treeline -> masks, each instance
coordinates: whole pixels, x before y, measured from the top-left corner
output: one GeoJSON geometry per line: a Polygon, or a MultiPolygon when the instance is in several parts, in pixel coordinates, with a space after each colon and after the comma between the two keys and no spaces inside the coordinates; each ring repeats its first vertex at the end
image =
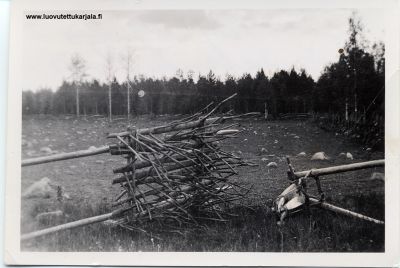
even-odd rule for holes
{"type": "MultiPolygon", "coordinates": [[[[362,25],[352,17],[349,21],[349,37],[343,49],[339,49],[338,60],[325,68],[316,82],[302,69],[296,71],[293,67],[290,71],[282,70],[268,78],[262,68],[255,74],[245,74],[237,78],[228,75],[223,81],[211,71],[206,75],[201,75],[194,80],[192,73],[185,75],[180,70],[175,77],[159,79],[140,76],[121,83],[114,78],[107,84],[101,83],[97,80],[87,81],[77,79],[73,82],[64,81],[60,87],[55,91],[44,89],[36,91],[23,91],[23,114],[77,114],[90,115],[94,114],[109,115],[111,102],[111,115],[126,115],[128,110],[128,89],[130,100],[130,115],[150,114],[188,114],[199,110],[212,101],[219,101],[235,93],[239,94],[234,102],[225,110],[232,109],[235,113],[258,112],[264,112],[266,107],[271,118],[286,113],[326,113],[345,120],[352,120],[363,121],[383,119],[384,113],[384,73],[385,69],[384,46],[382,42],[369,47],[362,37],[362,25]]],[[[75,77],[80,77],[77,71],[75,77]]]]}
{"type": "MultiPolygon", "coordinates": [[[[297,72],[293,69],[289,72],[281,71],[269,79],[261,68],[254,77],[247,73],[238,79],[229,76],[223,81],[217,78],[211,70],[206,76],[200,76],[196,81],[190,77],[174,77],[170,79],[136,78],[132,80],[128,87],[127,82],[121,83],[114,79],[111,84],[112,115],[127,115],[127,96],[129,87],[131,114],[135,115],[152,113],[153,114],[186,114],[195,112],[213,101],[219,101],[233,94],[238,93],[236,100],[229,108],[238,114],[253,111],[264,112],[265,104],[272,115],[276,115],[280,113],[307,112],[311,110],[313,105],[312,96],[315,90],[315,84],[313,80],[304,70],[297,72]],[[140,97],[138,91],[144,91],[144,96],[140,97]]],[[[23,91],[23,112],[27,114],[72,114],[76,112],[76,87],[79,87],[80,114],[98,114],[109,115],[109,84],[102,84],[95,80],[88,82],[78,83],[64,81],[58,90],[53,92],[49,89],[40,90],[36,92],[28,91],[23,91]]]]}

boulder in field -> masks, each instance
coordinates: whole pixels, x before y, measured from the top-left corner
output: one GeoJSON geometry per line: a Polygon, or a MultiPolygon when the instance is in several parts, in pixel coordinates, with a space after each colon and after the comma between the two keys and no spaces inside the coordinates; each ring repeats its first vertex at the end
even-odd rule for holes
{"type": "Polygon", "coordinates": [[[267,167],[270,168],[277,168],[277,166],[278,166],[276,162],[271,162],[267,164],[267,167]]]}
{"type": "Polygon", "coordinates": [[[261,153],[264,154],[262,153],[267,153],[267,152],[266,148],[261,148],[261,153]]]}
{"type": "Polygon", "coordinates": [[[262,160],[260,161],[264,162],[268,161],[268,159],[264,157],[260,159],[262,160]]]}
{"type": "Polygon", "coordinates": [[[60,210],[55,210],[57,211],[46,212],[40,213],[35,217],[38,222],[41,223],[47,223],[51,222],[52,223],[62,221],[60,220],[64,217],[64,213],[60,210]]]}
{"type": "Polygon", "coordinates": [[[34,183],[27,188],[22,195],[23,198],[50,198],[55,192],[55,190],[51,184],[51,182],[49,178],[45,177],[40,180],[34,183]]]}
{"type": "Polygon", "coordinates": [[[348,160],[353,160],[353,155],[349,152],[345,153],[343,152],[339,154],[339,157],[341,158],[350,159],[348,160]]]}
{"type": "Polygon", "coordinates": [[[327,160],[330,158],[323,152],[318,152],[314,154],[311,158],[311,160],[327,160]]]}
{"type": "Polygon", "coordinates": [[[44,147],[40,148],[40,151],[47,154],[51,154],[52,153],[52,149],[48,147],[44,147]]]}
{"type": "Polygon", "coordinates": [[[37,155],[36,154],[36,152],[32,150],[33,151],[27,151],[26,155],[30,157],[33,156],[37,155]]]}
{"type": "Polygon", "coordinates": [[[384,173],[378,172],[373,172],[371,175],[370,179],[373,180],[381,181],[383,182],[385,181],[385,177],[384,173]]]}
{"type": "Polygon", "coordinates": [[[22,147],[28,147],[28,148],[32,147],[32,142],[28,141],[24,139],[22,139],[21,142],[22,147]]]}
{"type": "Polygon", "coordinates": [[[300,152],[297,156],[301,157],[306,156],[306,153],[304,152],[300,152]]]}

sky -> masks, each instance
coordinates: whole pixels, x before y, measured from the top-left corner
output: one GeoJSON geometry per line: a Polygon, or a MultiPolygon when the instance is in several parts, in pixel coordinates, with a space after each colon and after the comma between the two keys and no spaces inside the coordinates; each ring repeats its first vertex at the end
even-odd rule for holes
{"type": "MultiPolygon", "coordinates": [[[[57,89],[63,81],[71,79],[70,63],[73,55],[78,54],[86,61],[86,80],[97,79],[104,82],[107,77],[107,59],[111,64],[111,70],[120,82],[126,78],[126,56],[129,52],[134,56],[129,76],[140,75],[158,78],[175,76],[179,68],[186,74],[192,70],[196,79],[199,74],[205,75],[211,70],[223,80],[229,74],[238,77],[245,73],[255,74],[261,67],[268,76],[281,69],[290,70],[293,66],[298,70],[303,67],[314,79],[318,78],[326,65],[336,61],[339,56],[338,49],[343,47],[348,35],[348,19],[354,10],[346,9],[270,9],[268,10],[152,10],[112,11],[102,12],[102,20],[25,20],[23,26],[23,90],[37,90],[41,88],[57,89]]],[[[356,11],[364,27],[364,37],[371,43],[384,40],[384,14],[382,9],[360,9],[356,11]]]]}

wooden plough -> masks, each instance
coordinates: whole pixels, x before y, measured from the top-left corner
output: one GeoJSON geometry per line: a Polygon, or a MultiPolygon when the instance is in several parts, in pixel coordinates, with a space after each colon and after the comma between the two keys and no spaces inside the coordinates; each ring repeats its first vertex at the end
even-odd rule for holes
{"type": "Polygon", "coordinates": [[[279,218],[278,224],[281,225],[286,217],[291,213],[299,211],[308,206],[317,206],[324,209],[332,211],[336,213],[363,220],[364,220],[378,224],[384,224],[384,221],[372,218],[325,202],[325,196],[322,190],[320,180],[320,176],[352,171],[369,168],[382,167],[384,166],[384,160],[376,160],[337,166],[324,168],[307,170],[307,171],[296,172],[290,162],[289,158],[287,158],[289,168],[288,173],[288,178],[292,183],[275,201],[272,210],[278,214],[279,218]],[[307,192],[307,180],[314,180],[316,184],[319,195],[319,198],[310,196],[307,192]]]}

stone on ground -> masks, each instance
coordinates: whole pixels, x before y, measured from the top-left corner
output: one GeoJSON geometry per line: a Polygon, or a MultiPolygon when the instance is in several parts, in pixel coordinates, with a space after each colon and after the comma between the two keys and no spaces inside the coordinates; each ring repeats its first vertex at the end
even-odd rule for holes
{"type": "Polygon", "coordinates": [[[277,168],[277,166],[278,166],[276,162],[271,162],[267,164],[267,167],[272,168],[277,168]]]}
{"type": "Polygon", "coordinates": [[[352,160],[353,160],[353,155],[349,152],[346,153],[346,158],[352,160]]]}
{"type": "Polygon", "coordinates": [[[311,160],[327,160],[330,158],[323,152],[318,152],[314,154],[311,158],[311,160]]]}
{"type": "Polygon", "coordinates": [[[53,152],[51,148],[47,147],[44,147],[40,148],[40,151],[47,154],[51,154],[53,152]]]}
{"type": "Polygon", "coordinates": [[[371,175],[370,179],[372,180],[376,180],[384,182],[385,181],[385,177],[384,173],[378,172],[373,172],[371,175]]]}
{"type": "Polygon", "coordinates": [[[306,156],[306,153],[305,152],[301,152],[296,156],[306,156]]]}
{"type": "Polygon", "coordinates": [[[50,198],[55,192],[55,191],[51,185],[50,180],[50,179],[46,177],[45,177],[40,180],[34,183],[27,188],[22,195],[23,198],[50,198]]]}
{"type": "Polygon", "coordinates": [[[61,220],[64,216],[64,213],[60,210],[55,210],[57,211],[46,212],[40,213],[35,217],[38,222],[41,223],[57,222],[61,220]]]}

